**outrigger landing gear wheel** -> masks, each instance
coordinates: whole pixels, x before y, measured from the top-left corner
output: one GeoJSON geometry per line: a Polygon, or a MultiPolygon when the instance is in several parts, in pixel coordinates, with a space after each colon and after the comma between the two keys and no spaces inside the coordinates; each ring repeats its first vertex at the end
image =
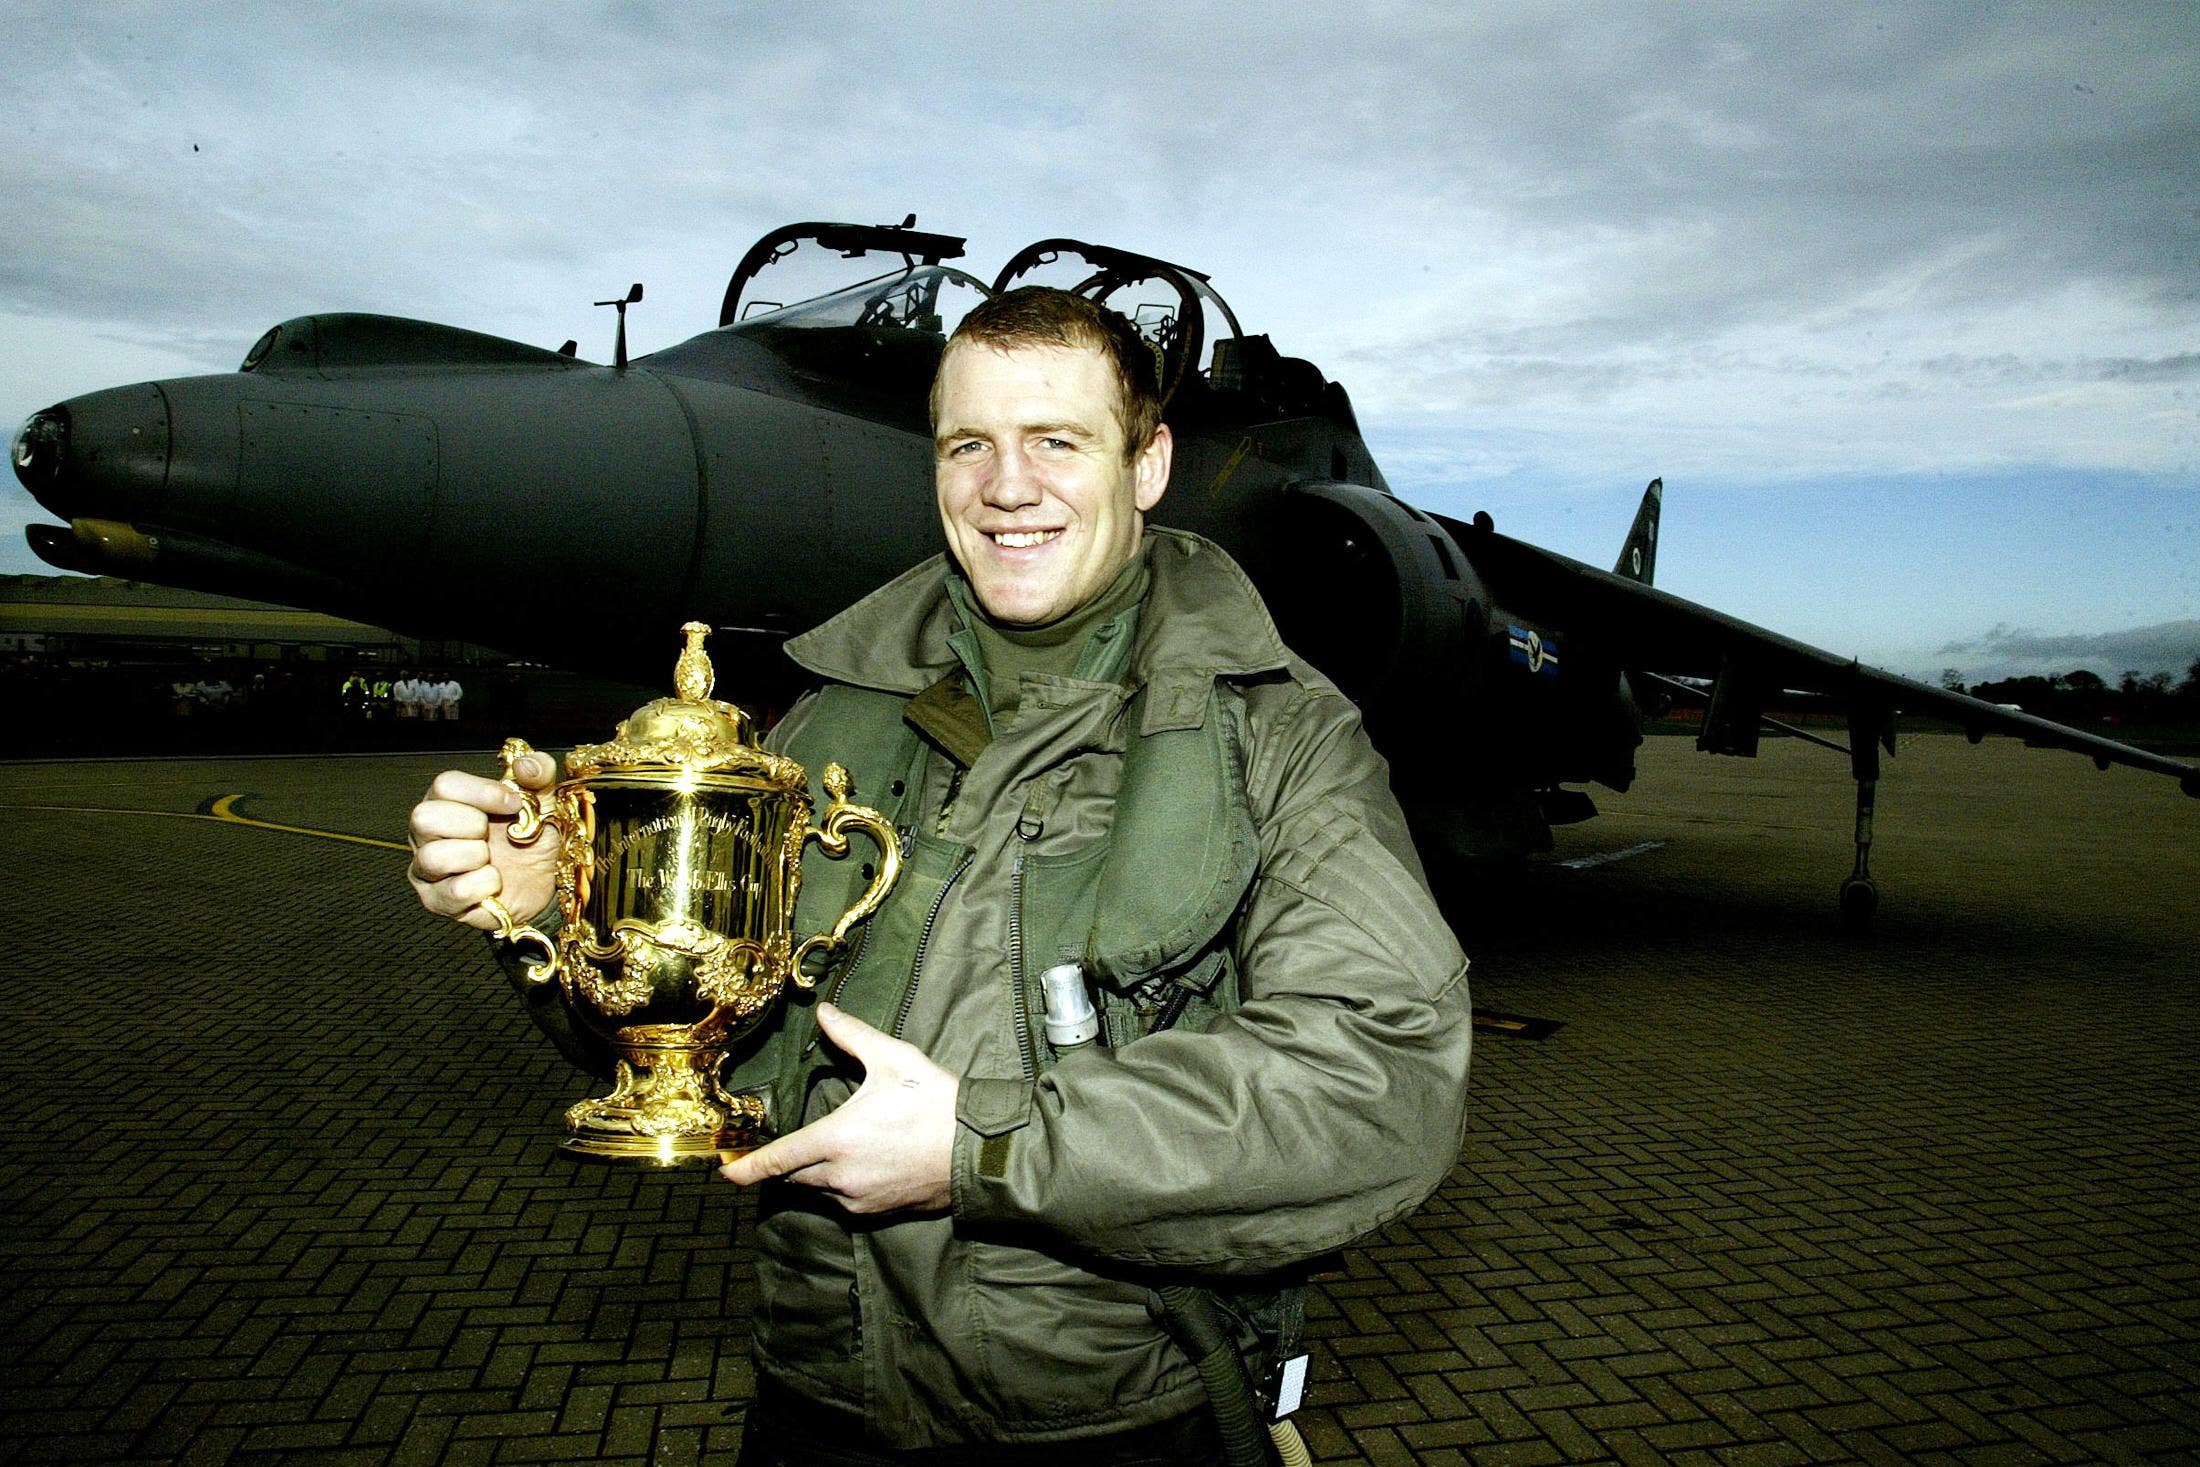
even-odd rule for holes
{"type": "MultiPolygon", "coordinates": [[[[1855,938],[1867,934],[1878,903],[1878,890],[1869,873],[1869,858],[1873,839],[1877,781],[1880,771],[1877,721],[1861,708],[1850,711],[1850,753],[1855,784],[1854,867],[1839,889],[1840,923],[1844,933],[1855,938]]],[[[1891,724],[1887,735],[1891,749],[1891,724]]]]}
{"type": "Polygon", "coordinates": [[[1840,914],[1843,930],[1852,935],[1862,935],[1868,931],[1878,903],[1878,891],[1876,885],[1870,878],[1853,876],[1843,881],[1839,895],[1840,914]]]}

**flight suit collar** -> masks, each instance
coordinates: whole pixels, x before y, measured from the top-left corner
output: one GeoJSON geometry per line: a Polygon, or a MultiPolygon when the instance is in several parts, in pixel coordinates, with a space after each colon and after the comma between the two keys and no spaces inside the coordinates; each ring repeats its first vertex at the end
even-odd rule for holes
{"type": "MultiPolygon", "coordinates": [[[[1286,668],[1289,656],[1257,591],[1241,568],[1218,545],[1189,531],[1147,528],[1152,579],[1131,653],[1127,685],[1142,696],[1141,734],[1201,726],[1214,679],[1254,677],[1286,668]]],[[[958,627],[946,591],[947,559],[944,553],[921,563],[833,618],[786,643],[787,654],[800,666],[821,678],[915,698],[959,669],[960,662],[949,641],[958,627]]]]}

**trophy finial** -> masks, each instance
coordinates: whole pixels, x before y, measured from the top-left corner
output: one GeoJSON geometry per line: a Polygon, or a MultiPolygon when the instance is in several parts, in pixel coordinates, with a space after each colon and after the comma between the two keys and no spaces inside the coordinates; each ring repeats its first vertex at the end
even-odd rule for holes
{"type": "Polygon", "coordinates": [[[692,621],[682,624],[681,630],[686,638],[686,646],[677,659],[674,672],[674,688],[678,697],[687,701],[701,702],[708,699],[715,683],[714,669],[703,645],[712,628],[707,623],[692,621]]]}

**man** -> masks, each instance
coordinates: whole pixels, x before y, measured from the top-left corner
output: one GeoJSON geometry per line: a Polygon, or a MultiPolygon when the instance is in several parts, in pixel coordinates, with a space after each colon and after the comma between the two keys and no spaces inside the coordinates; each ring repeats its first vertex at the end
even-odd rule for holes
{"type": "MultiPolygon", "coordinates": [[[[775,729],[770,742],[813,769],[842,758],[908,842],[902,877],[860,944],[728,1079],[769,1095],[779,1139],[722,1169],[729,1181],[761,1186],[757,1347],[760,1388],[744,1462],[1195,1462],[1219,1458],[1218,1424],[1182,1316],[1219,1287],[1259,1288],[1417,1206],[1457,1158],[1470,1030],[1464,958],[1431,904],[1386,776],[1347,699],[1284,648],[1244,573],[1210,542],[1144,526],[1168,484],[1173,439],[1159,418],[1151,352],[1123,319],[1065,292],[1020,289],[972,311],[944,354],[933,395],[938,505],[948,549],[787,647],[822,684],[775,729]],[[1042,1036],[1041,971],[1075,962],[1106,1017],[1105,1042],[1056,1048],[1042,1036]]],[[[450,772],[413,813],[414,887],[429,909],[493,928],[479,902],[499,894],[517,916],[549,902],[547,855],[508,846],[501,825],[517,805],[495,782],[450,772]]],[[[806,865],[804,920],[849,880],[806,865]]]]}

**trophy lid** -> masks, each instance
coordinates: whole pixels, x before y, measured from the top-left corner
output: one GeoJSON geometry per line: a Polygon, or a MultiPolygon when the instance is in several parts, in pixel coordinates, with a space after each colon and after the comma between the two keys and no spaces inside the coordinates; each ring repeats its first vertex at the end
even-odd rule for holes
{"type": "Polygon", "coordinates": [[[806,790],[806,775],[799,764],[751,744],[752,720],[736,705],[710,697],[716,674],[703,644],[712,629],[705,623],[690,621],[680,628],[687,641],[674,666],[675,696],[652,701],[623,719],[611,743],[576,746],[565,759],[569,776],[583,777],[609,770],[750,775],[791,790],[806,790]]]}

